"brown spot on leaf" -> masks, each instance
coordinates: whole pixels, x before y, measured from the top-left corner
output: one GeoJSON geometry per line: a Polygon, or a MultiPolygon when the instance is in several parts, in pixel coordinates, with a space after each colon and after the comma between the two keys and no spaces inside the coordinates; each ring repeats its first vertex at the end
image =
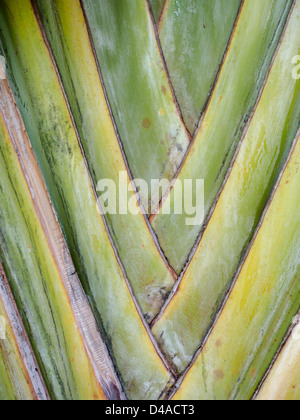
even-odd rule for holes
{"type": "Polygon", "coordinates": [[[214,373],[215,378],[218,380],[222,380],[224,378],[224,374],[223,370],[215,370],[214,373]]]}
{"type": "Polygon", "coordinates": [[[170,143],[172,142],[172,136],[168,133],[166,133],[165,137],[167,142],[170,143]]]}
{"type": "Polygon", "coordinates": [[[167,94],[167,90],[165,86],[163,85],[162,84],[161,89],[162,93],[166,96],[167,94]]]}
{"type": "Polygon", "coordinates": [[[145,118],[142,123],[143,128],[148,129],[151,127],[152,123],[150,119],[149,118],[145,118]]]}
{"type": "Polygon", "coordinates": [[[216,341],[216,347],[220,348],[222,346],[222,342],[220,339],[216,341]]]}

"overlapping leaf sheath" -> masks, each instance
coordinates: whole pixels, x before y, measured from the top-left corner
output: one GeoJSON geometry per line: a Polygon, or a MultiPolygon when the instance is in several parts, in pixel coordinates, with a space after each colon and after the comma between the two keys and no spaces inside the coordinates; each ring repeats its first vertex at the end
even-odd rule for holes
{"type": "Polygon", "coordinates": [[[289,337],[276,360],[256,398],[258,400],[285,400],[283,401],[291,400],[300,401],[300,321],[300,314],[296,316],[290,331],[289,332],[289,337]]]}
{"type": "MultiPolygon", "coordinates": [[[[300,85],[298,60],[300,48],[300,0],[1,0],[0,11],[0,399],[143,399],[299,399],[300,219],[299,215],[300,159],[300,85]],[[189,214],[180,186],[187,180],[205,179],[205,220],[194,227],[186,223],[189,214]],[[165,184],[159,192],[164,200],[155,204],[154,193],[163,177],[177,182],[169,195],[165,184]],[[184,206],[184,214],[175,214],[180,203],[184,206]],[[6,60],[6,78],[2,54],[6,60]],[[139,189],[146,180],[147,189],[139,189]]],[[[189,199],[196,202],[195,188],[189,199]]]]}
{"type": "Polygon", "coordinates": [[[171,81],[186,124],[189,130],[193,135],[199,124],[200,118],[213,86],[235,23],[242,0],[221,1],[217,0],[167,0],[159,28],[159,35],[171,81]]]}
{"type": "Polygon", "coordinates": [[[291,13],[287,28],[283,35],[257,108],[237,153],[229,176],[210,220],[192,260],[166,309],[154,327],[153,331],[164,351],[179,371],[184,370],[189,363],[210,325],[227,289],[236,271],[242,256],[252,236],[287,155],[300,123],[300,80],[296,81],[292,76],[292,57],[296,55],[300,48],[300,4],[298,0],[291,13]]]}
{"type": "Polygon", "coordinates": [[[84,294],[50,203],[43,180],[11,92],[6,81],[0,81],[0,88],[0,229],[0,254],[13,292],[21,314],[23,318],[51,395],[57,399],[104,399],[106,394],[109,398],[118,396],[121,390],[114,373],[104,345],[98,333],[95,321],[84,294]]]}
{"type": "MultiPolygon", "coordinates": [[[[300,129],[297,135],[295,148],[289,158],[283,174],[270,199],[269,206],[263,216],[260,227],[253,241],[248,255],[237,277],[236,282],[221,313],[208,339],[192,367],[186,376],[179,390],[175,395],[175,399],[238,399],[245,400],[250,398],[267,370],[300,305],[300,219],[299,215],[300,161],[300,129]]],[[[300,1],[292,20],[294,29],[299,28],[300,1]]],[[[299,361],[299,354],[293,354],[294,362],[299,361]]],[[[299,349],[299,337],[298,342],[291,345],[299,349]]],[[[285,389],[286,394],[293,389],[285,389]]],[[[299,367],[295,363],[294,370],[299,367]]],[[[299,42],[299,32],[296,36],[299,42]]],[[[295,377],[290,377],[291,383],[295,377]]],[[[287,38],[284,42],[292,41],[287,38]]]]}
{"type": "Polygon", "coordinates": [[[0,363],[0,400],[49,400],[48,393],[38,367],[36,360],[17,309],[13,300],[2,266],[0,264],[0,363]]]}
{"type": "MultiPolygon", "coordinates": [[[[205,216],[207,216],[224,180],[238,142],[257,98],[284,25],[288,13],[292,4],[292,0],[245,0],[241,11],[216,85],[192,147],[180,171],[178,182],[182,182],[186,179],[205,179],[205,216]]],[[[181,271],[199,235],[202,226],[186,226],[186,220],[187,214],[175,215],[164,215],[162,210],[152,221],[152,225],[159,239],[160,244],[168,260],[177,273],[181,271]]],[[[171,193],[171,209],[174,209],[174,201],[178,200],[176,186],[171,193]]]]}
{"type": "MultiPolygon", "coordinates": [[[[140,178],[147,181],[150,189],[152,180],[157,181],[152,184],[158,185],[158,179],[165,179],[172,180],[186,152],[189,142],[189,138],[174,100],[167,75],[158,45],[146,0],[83,0],[82,3],[86,14],[108,97],[128,162],[134,178],[140,178]]],[[[148,196],[141,190],[140,195],[142,203],[146,207],[150,198],[150,190],[148,196]]]]}
{"type": "Polygon", "coordinates": [[[165,2],[165,0],[149,0],[153,14],[155,20],[157,23],[159,19],[162,12],[163,7],[165,2]]]}
{"type": "MultiPolygon", "coordinates": [[[[18,104],[44,176],[48,189],[70,247],[76,267],[94,306],[100,325],[105,333],[112,356],[120,373],[127,395],[132,398],[158,398],[162,390],[172,378],[140,313],[107,231],[104,221],[98,211],[95,193],[69,109],[56,71],[46,46],[31,4],[30,0],[10,0],[1,2],[0,13],[2,48],[7,58],[8,74],[14,90],[18,104]]],[[[61,367],[59,371],[65,372],[61,367]]]]}
{"type": "Polygon", "coordinates": [[[137,299],[147,319],[151,321],[163,305],[165,297],[173,286],[175,281],[171,270],[158,248],[153,235],[145,218],[139,208],[138,202],[134,191],[127,191],[130,180],[107,103],[96,64],[90,39],[79,0],[73,0],[71,8],[69,0],[38,0],[38,4],[41,15],[68,97],[72,111],[83,145],[95,186],[101,180],[109,179],[109,185],[113,184],[116,195],[116,214],[107,214],[106,219],[115,245],[137,299]],[[125,199],[125,208],[128,214],[120,214],[120,205],[124,204],[119,197],[125,193],[129,197],[125,199]],[[120,173],[124,174],[125,186],[123,180],[120,184],[120,173]],[[130,210],[130,205],[136,210],[133,215],[130,210]]]}

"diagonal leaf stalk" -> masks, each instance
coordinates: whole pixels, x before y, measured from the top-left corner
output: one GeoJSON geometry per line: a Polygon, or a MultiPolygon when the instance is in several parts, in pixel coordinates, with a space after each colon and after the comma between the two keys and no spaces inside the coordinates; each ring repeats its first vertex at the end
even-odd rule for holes
{"type": "Polygon", "coordinates": [[[2,265],[0,264],[0,340],[0,400],[50,400],[48,392],[38,366],[23,324],[12,296],[2,265]]]}
{"type": "Polygon", "coordinates": [[[115,374],[105,346],[98,332],[95,320],[83,291],[49,200],[45,185],[23,125],[7,81],[0,81],[1,141],[0,148],[1,179],[0,214],[1,223],[0,232],[0,254],[6,268],[10,283],[31,339],[51,394],[55,399],[100,399],[116,397],[123,392],[115,374]]]}
{"type": "Polygon", "coordinates": [[[42,34],[30,0],[10,0],[1,2],[0,9],[2,52],[6,56],[8,76],[13,87],[19,107],[44,176],[46,184],[69,245],[76,268],[93,305],[100,326],[105,336],[128,398],[157,399],[167,384],[173,381],[173,377],[146,324],[121,265],[104,221],[98,211],[95,192],[66,98],[55,66],[42,34]]]}
{"type": "Polygon", "coordinates": [[[213,87],[231,35],[235,28],[235,23],[242,0],[234,0],[229,2],[216,0],[205,1],[189,0],[167,0],[159,27],[159,35],[170,78],[186,124],[190,132],[194,134],[213,87]]]}
{"type": "Polygon", "coordinates": [[[174,292],[154,326],[153,331],[169,360],[181,372],[185,369],[210,326],[237,269],[240,261],[252,237],[266,203],[282,167],[300,123],[300,81],[292,79],[292,58],[300,49],[299,14],[300,4],[298,0],[289,17],[288,24],[283,34],[273,61],[272,66],[255,112],[236,153],[233,165],[211,218],[191,262],[174,292]]]}
{"type": "MultiPolygon", "coordinates": [[[[184,156],[190,142],[190,138],[183,122],[173,94],[160,50],[147,1],[141,0],[81,0],[86,15],[105,86],[116,124],[133,177],[140,178],[147,182],[149,189],[149,195],[141,190],[140,195],[142,204],[146,209],[151,201],[150,191],[151,187],[151,180],[157,186],[158,180],[165,179],[172,181],[184,156]]],[[[168,189],[164,186],[162,194],[168,189]]]]}
{"type": "Polygon", "coordinates": [[[195,357],[184,377],[180,382],[180,387],[173,399],[238,399],[245,400],[251,398],[269,366],[295,315],[299,309],[300,277],[300,225],[298,195],[300,183],[300,129],[299,129],[289,157],[276,185],[247,254],[206,341],[195,357]]]}
{"type": "Polygon", "coordinates": [[[114,185],[116,196],[116,214],[107,214],[106,219],[113,240],[134,292],[147,320],[151,321],[161,308],[166,297],[174,285],[176,277],[164,258],[158,247],[157,241],[144,215],[142,214],[134,191],[129,192],[126,201],[126,210],[131,205],[135,208],[135,213],[120,214],[119,209],[121,202],[120,197],[131,183],[130,174],[116,134],[113,122],[102,85],[101,75],[98,71],[83,13],[79,0],[73,0],[71,9],[69,0],[38,0],[37,3],[46,32],[53,51],[82,143],[95,186],[100,180],[107,180],[114,185]],[[120,173],[125,173],[125,185],[119,183],[120,173]]]}
{"type": "MultiPolygon", "coordinates": [[[[258,0],[246,0],[243,5],[233,35],[216,84],[193,144],[181,167],[177,181],[182,183],[187,179],[204,179],[205,185],[205,197],[204,214],[206,220],[222,185],[238,143],[241,137],[258,97],[283,28],[289,11],[293,2],[289,0],[269,0],[262,2],[258,0]]],[[[159,214],[150,219],[161,246],[169,262],[178,275],[181,272],[205,224],[190,226],[186,224],[187,213],[175,214],[173,205],[179,201],[178,190],[175,183],[170,195],[166,197],[159,214]],[[163,214],[169,204],[173,212],[171,216],[163,214]]],[[[194,187],[193,196],[193,203],[197,201],[194,187]]]]}
{"type": "Polygon", "coordinates": [[[281,400],[288,401],[292,400],[299,401],[300,397],[300,328],[300,312],[294,319],[291,327],[288,333],[287,339],[282,348],[263,383],[255,399],[259,401],[274,400],[278,401],[281,400]]]}

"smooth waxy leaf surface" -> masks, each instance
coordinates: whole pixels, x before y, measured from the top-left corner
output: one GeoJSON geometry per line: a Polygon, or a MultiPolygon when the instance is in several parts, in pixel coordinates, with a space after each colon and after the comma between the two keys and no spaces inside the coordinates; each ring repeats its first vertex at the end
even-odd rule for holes
{"type": "Polygon", "coordinates": [[[46,46],[29,0],[12,0],[1,3],[1,35],[10,77],[23,118],[40,165],[51,197],[70,247],[75,265],[94,306],[101,327],[105,333],[110,350],[127,392],[131,398],[158,398],[171,377],[158,352],[137,308],[130,289],[119,263],[102,218],[97,209],[95,193],[63,92],[54,66],[46,46]],[[17,48],[18,55],[14,54],[17,48]]]}
{"type": "Polygon", "coordinates": [[[300,120],[300,82],[293,79],[291,75],[291,60],[300,48],[299,2],[297,3],[282,41],[257,108],[237,155],[229,177],[195,254],[176,291],[175,295],[154,327],[154,333],[165,352],[180,372],[188,365],[209,326],[236,271],[242,256],[252,236],[298,129],[300,120]]]}
{"type": "Polygon", "coordinates": [[[174,275],[159,250],[155,239],[144,216],[139,208],[135,192],[127,191],[130,180],[127,174],[127,169],[113,124],[101,83],[91,44],[79,0],[73,0],[71,9],[69,0],[56,0],[52,2],[39,0],[38,4],[42,19],[61,74],[72,111],[82,141],[95,186],[99,181],[108,179],[110,186],[113,182],[116,195],[116,214],[107,214],[106,219],[113,239],[131,285],[146,318],[151,321],[163,305],[165,297],[175,283],[174,275]],[[129,209],[130,202],[136,213],[119,214],[119,209],[122,202],[119,198],[125,192],[128,197],[125,201],[125,210],[129,209]],[[125,184],[119,182],[121,171],[125,176],[125,184]]]}
{"type": "MultiPolygon", "coordinates": [[[[269,365],[299,308],[300,276],[300,225],[298,193],[300,184],[300,151],[299,131],[295,148],[264,218],[262,224],[227,302],[214,328],[196,362],[185,378],[179,391],[175,395],[175,399],[240,399],[245,400],[251,398],[269,365]]],[[[299,22],[300,2],[295,12],[294,23],[299,22]]]]}
{"type": "MultiPolygon", "coordinates": [[[[139,0],[83,0],[82,3],[87,16],[97,56],[112,110],[128,162],[134,178],[140,178],[146,181],[151,189],[151,180],[173,179],[189,145],[189,138],[173,98],[167,75],[157,42],[147,2],[139,0]]],[[[151,196],[140,193],[142,202],[146,207],[151,196]]]]}
{"type": "MultiPolygon", "coordinates": [[[[207,216],[221,187],[245,125],[252,110],[260,90],[289,11],[293,1],[281,0],[268,0],[263,2],[259,0],[246,0],[244,4],[224,63],[208,107],[193,145],[179,175],[178,182],[182,182],[186,179],[204,179],[205,185],[205,216],[207,216]]],[[[201,225],[190,226],[186,224],[187,213],[179,214],[163,215],[163,208],[158,215],[152,220],[152,224],[166,257],[176,272],[180,273],[200,233],[201,225]]],[[[171,210],[178,199],[176,186],[171,192],[171,210]]],[[[194,195],[193,202],[197,201],[194,188],[194,195]]]]}
{"type": "Polygon", "coordinates": [[[184,119],[189,131],[193,134],[197,128],[204,108],[211,92],[237,17],[241,0],[226,1],[212,0],[168,0],[162,18],[159,29],[159,36],[170,76],[184,119]]]}

